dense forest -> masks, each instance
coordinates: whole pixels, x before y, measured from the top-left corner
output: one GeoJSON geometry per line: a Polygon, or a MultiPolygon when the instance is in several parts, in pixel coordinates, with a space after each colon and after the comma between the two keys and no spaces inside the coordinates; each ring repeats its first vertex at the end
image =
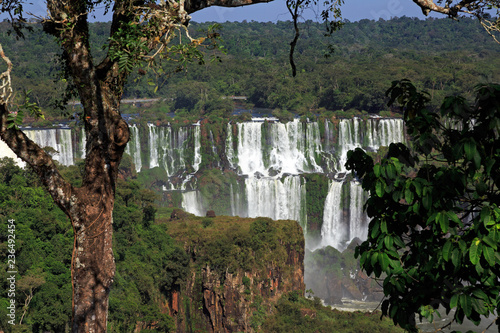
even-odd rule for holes
{"type": "MultiPolygon", "coordinates": [[[[335,311],[323,306],[319,298],[306,299],[296,291],[283,294],[278,303],[271,305],[272,311],[263,307],[263,302],[270,302],[258,296],[264,289],[256,281],[260,271],[267,273],[265,266],[285,252],[286,242],[290,242],[290,221],[273,222],[269,219],[241,219],[237,217],[222,217],[215,219],[195,216],[176,210],[158,207],[155,203],[155,195],[144,187],[140,180],[131,178],[133,171],[123,165],[118,183],[114,215],[114,234],[113,245],[117,268],[114,284],[111,291],[108,332],[164,332],[179,331],[179,325],[190,328],[184,331],[203,331],[202,298],[207,287],[201,285],[201,277],[189,282],[191,275],[208,265],[222,278],[239,270],[247,272],[254,282],[247,278],[242,278],[243,302],[248,301],[251,316],[250,321],[252,328],[264,332],[288,332],[297,328],[304,332],[359,332],[363,331],[392,333],[403,332],[388,320],[380,321],[379,314],[347,313],[335,311]],[[172,294],[191,285],[195,286],[193,294],[185,296],[179,313],[186,311],[184,317],[176,319],[168,314],[167,300],[172,299],[172,294]],[[283,245],[283,237],[288,237],[283,245]]],[[[30,169],[23,169],[15,165],[12,159],[4,158],[0,160],[0,218],[15,220],[17,278],[16,285],[16,325],[8,324],[8,299],[7,262],[1,262],[0,329],[6,332],[68,332],[71,318],[71,259],[73,231],[67,217],[53,202],[30,169]]],[[[63,176],[76,185],[81,181],[81,165],[61,167],[63,176]]],[[[0,228],[0,255],[6,259],[8,251],[7,223],[1,223],[0,228]]],[[[303,240],[300,228],[296,225],[298,241],[303,240]]],[[[285,276],[294,272],[289,270],[279,273],[285,276]]]]}
{"type": "MultiPolygon", "coordinates": [[[[446,19],[419,19],[404,17],[390,20],[346,22],[342,29],[329,38],[325,38],[323,25],[309,21],[301,24],[301,34],[295,54],[299,74],[293,79],[288,59],[289,43],[292,37],[292,22],[262,23],[255,22],[223,23],[220,32],[222,49],[207,51],[205,64],[201,66],[193,64],[179,71],[178,64],[172,62],[160,72],[141,68],[131,76],[123,98],[142,98],[149,97],[164,98],[160,112],[193,113],[201,114],[213,112],[227,114],[233,110],[233,102],[223,96],[247,96],[247,107],[254,107],[287,110],[303,114],[310,111],[339,110],[377,113],[387,109],[384,93],[393,80],[407,78],[428,92],[436,104],[446,95],[464,94],[469,95],[476,83],[499,81],[500,49],[474,19],[464,19],[458,22],[446,19]]],[[[61,74],[55,42],[38,29],[26,35],[26,40],[7,38],[8,24],[4,21],[0,26],[3,46],[14,64],[14,85],[22,98],[24,91],[31,91],[30,100],[38,102],[51,115],[60,115],[55,107],[62,100],[63,92],[60,83],[67,81],[61,74]]],[[[93,23],[91,27],[93,32],[92,44],[98,57],[103,57],[107,50],[103,48],[109,28],[109,23],[93,23]]],[[[203,33],[211,25],[192,23],[192,36],[203,33]]]]}

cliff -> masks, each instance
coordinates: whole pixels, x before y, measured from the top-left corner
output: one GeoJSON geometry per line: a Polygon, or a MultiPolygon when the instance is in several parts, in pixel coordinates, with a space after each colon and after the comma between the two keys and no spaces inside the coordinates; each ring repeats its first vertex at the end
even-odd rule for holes
{"type": "Polygon", "coordinates": [[[264,319],[264,315],[272,311],[276,302],[283,294],[293,291],[303,295],[305,289],[304,278],[304,239],[301,227],[294,221],[276,221],[266,218],[255,219],[228,217],[203,218],[189,217],[177,211],[172,214],[169,229],[169,233],[184,245],[184,249],[191,256],[190,269],[187,278],[177,291],[172,292],[165,308],[176,322],[177,332],[207,331],[212,332],[257,332],[264,319]]]}

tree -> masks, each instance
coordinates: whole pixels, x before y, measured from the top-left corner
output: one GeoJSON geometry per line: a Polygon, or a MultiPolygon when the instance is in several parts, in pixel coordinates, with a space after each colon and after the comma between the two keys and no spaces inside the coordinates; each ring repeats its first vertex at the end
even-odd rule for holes
{"type": "Polygon", "coordinates": [[[384,300],[382,306],[383,315],[390,316],[394,322],[411,332],[416,332],[415,315],[432,320],[441,305],[448,313],[455,308],[454,321],[461,323],[465,316],[477,325],[483,316],[493,315],[500,332],[500,285],[498,281],[500,270],[500,157],[500,85],[478,85],[475,103],[471,105],[461,96],[446,97],[438,113],[427,108],[428,95],[417,91],[408,80],[394,82],[387,93],[391,104],[397,101],[403,109],[408,132],[412,140],[412,148],[400,143],[390,145],[388,155],[377,164],[359,148],[350,152],[347,165],[362,181],[362,187],[371,194],[364,208],[371,218],[367,240],[356,249],[362,268],[377,278],[383,277],[384,300]]]}
{"type": "MultiPolygon", "coordinates": [[[[197,47],[204,42],[217,37],[214,33],[198,39],[191,38],[185,29],[190,19],[189,14],[210,5],[237,6],[261,2],[261,0],[242,1],[238,0],[226,1],[162,1],[158,4],[154,1],[143,0],[103,1],[72,1],[50,0],[47,3],[48,17],[42,20],[44,31],[56,38],[62,50],[62,61],[71,91],[79,96],[83,109],[83,117],[86,139],[86,154],[83,180],[80,187],[73,186],[62,177],[50,155],[33,142],[16,126],[22,119],[22,113],[28,111],[40,116],[40,109],[28,101],[18,109],[12,111],[10,75],[13,66],[0,45],[0,55],[7,65],[7,70],[0,75],[0,136],[17,155],[34,169],[55,202],[70,218],[74,233],[74,245],[72,262],[73,308],[72,332],[106,332],[109,290],[114,278],[115,264],[112,249],[112,214],[115,197],[115,188],[119,164],[130,135],[127,123],[123,120],[119,110],[123,87],[130,73],[140,64],[154,64],[163,60],[176,61],[181,65],[202,59],[197,47]],[[95,63],[89,41],[88,19],[99,5],[113,12],[107,56],[99,63],[95,63]],[[179,44],[170,44],[173,37],[183,31],[189,43],[179,44]]],[[[2,2],[1,11],[10,13],[14,30],[20,35],[25,25],[21,0],[2,2]]]]}
{"type": "Polygon", "coordinates": [[[499,44],[498,34],[500,31],[500,12],[498,0],[462,0],[458,1],[454,0],[413,0],[417,5],[421,7],[423,14],[427,16],[431,12],[435,12],[446,15],[454,19],[458,19],[462,16],[472,16],[477,18],[483,27],[494,40],[499,44]],[[490,12],[496,8],[497,17],[492,18],[490,12]]]}

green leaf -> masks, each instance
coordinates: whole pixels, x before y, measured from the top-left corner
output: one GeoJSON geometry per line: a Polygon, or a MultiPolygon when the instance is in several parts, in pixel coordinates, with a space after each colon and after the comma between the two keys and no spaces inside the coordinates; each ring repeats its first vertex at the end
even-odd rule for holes
{"type": "Polygon", "coordinates": [[[407,203],[411,205],[413,202],[413,192],[408,188],[406,188],[405,193],[405,199],[407,203]]]}
{"type": "Polygon", "coordinates": [[[473,241],[469,251],[469,258],[472,264],[475,265],[479,262],[478,246],[480,242],[476,237],[473,241]]]}
{"type": "Polygon", "coordinates": [[[450,309],[452,309],[456,307],[458,303],[458,299],[459,295],[457,294],[453,294],[453,296],[451,298],[449,305],[450,305],[450,309]]]}
{"type": "Polygon", "coordinates": [[[389,258],[386,253],[380,253],[378,256],[378,260],[381,267],[383,271],[386,271],[389,265],[389,258]]]}
{"type": "Polygon", "coordinates": [[[446,233],[448,230],[449,225],[449,221],[447,215],[445,211],[441,211],[443,212],[439,212],[436,216],[436,220],[439,224],[443,233],[446,233]]]}
{"type": "Polygon", "coordinates": [[[474,289],[472,292],[472,293],[474,296],[475,297],[482,300],[487,301],[489,300],[488,296],[486,294],[483,290],[479,289],[474,289]]]}
{"type": "Polygon", "coordinates": [[[473,298],[472,296],[471,301],[473,310],[480,314],[484,315],[488,312],[484,304],[484,301],[480,300],[481,299],[473,298]]]}
{"type": "Polygon", "coordinates": [[[378,259],[379,252],[378,254],[378,252],[374,252],[371,257],[371,265],[374,266],[378,259]]]}
{"type": "Polygon", "coordinates": [[[432,198],[429,194],[425,194],[422,199],[422,203],[424,207],[424,209],[429,210],[432,206],[432,198]]]}
{"type": "Polygon", "coordinates": [[[482,241],[495,250],[497,249],[497,244],[493,239],[488,236],[486,236],[482,238],[482,241]]]}
{"type": "Polygon", "coordinates": [[[393,237],[394,243],[400,248],[405,248],[406,246],[402,240],[398,235],[397,235],[393,237]]]}
{"type": "Polygon", "coordinates": [[[382,197],[384,195],[385,189],[385,184],[383,180],[379,179],[376,184],[376,192],[377,196],[382,197]]]}
{"type": "Polygon", "coordinates": [[[471,315],[472,309],[472,303],[471,298],[469,295],[461,294],[459,297],[459,301],[460,305],[464,311],[466,316],[468,317],[471,315]]]}
{"type": "Polygon", "coordinates": [[[371,225],[371,233],[370,233],[372,238],[376,238],[378,235],[380,231],[380,224],[379,220],[373,220],[373,223],[371,225]]]}
{"type": "Polygon", "coordinates": [[[480,169],[481,165],[481,158],[479,152],[476,150],[475,149],[473,160],[474,158],[474,164],[476,168],[476,169],[480,169]]]}
{"type": "Polygon", "coordinates": [[[459,249],[455,248],[452,252],[452,256],[451,257],[453,265],[457,268],[460,266],[461,256],[459,249]]]}
{"type": "Polygon", "coordinates": [[[394,179],[396,176],[396,171],[394,165],[390,164],[389,164],[386,169],[387,169],[387,175],[389,179],[394,179]]]}
{"type": "Polygon", "coordinates": [[[386,234],[388,233],[387,223],[386,221],[382,221],[380,227],[381,231],[386,234]]]}
{"type": "Polygon", "coordinates": [[[495,265],[495,251],[492,247],[488,246],[483,246],[483,256],[490,266],[494,267],[495,265]]]}
{"type": "Polygon", "coordinates": [[[415,193],[416,191],[417,196],[420,196],[422,192],[422,188],[420,182],[416,181],[413,181],[412,183],[415,188],[415,193]]]}
{"type": "Polygon", "coordinates": [[[476,143],[472,140],[467,140],[464,145],[464,149],[466,154],[466,156],[469,161],[473,159],[476,152],[476,143]]]}
{"type": "Polygon", "coordinates": [[[388,235],[384,237],[384,242],[386,249],[390,250],[391,248],[392,250],[394,239],[393,241],[393,237],[389,235],[388,235]]]}
{"type": "Polygon", "coordinates": [[[449,240],[448,240],[443,247],[442,253],[443,257],[443,259],[447,262],[449,261],[451,253],[451,248],[452,242],[449,240]]]}

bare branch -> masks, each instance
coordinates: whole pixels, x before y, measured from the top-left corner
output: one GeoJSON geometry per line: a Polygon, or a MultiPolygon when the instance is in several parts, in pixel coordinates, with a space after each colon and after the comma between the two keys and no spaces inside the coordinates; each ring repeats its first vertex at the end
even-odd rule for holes
{"type": "Polygon", "coordinates": [[[10,76],[12,69],[12,64],[9,58],[5,54],[3,50],[1,43],[0,46],[0,56],[7,64],[7,70],[0,75],[0,81],[1,79],[0,88],[0,104],[5,104],[7,105],[13,93],[11,82],[11,76],[10,76]]]}
{"type": "Polygon", "coordinates": [[[477,18],[482,26],[486,31],[494,40],[496,42],[500,44],[498,34],[500,34],[500,18],[497,17],[495,22],[488,19],[489,16],[487,10],[500,6],[500,0],[463,0],[454,4],[452,0],[446,0],[444,6],[438,5],[444,1],[442,0],[438,0],[437,3],[433,0],[413,0],[413,2],[420,6],[424,15],[428,15],[431,11],[443,14],[453,18],[458,18],[460,14],[473,16],[477,18]]]}

